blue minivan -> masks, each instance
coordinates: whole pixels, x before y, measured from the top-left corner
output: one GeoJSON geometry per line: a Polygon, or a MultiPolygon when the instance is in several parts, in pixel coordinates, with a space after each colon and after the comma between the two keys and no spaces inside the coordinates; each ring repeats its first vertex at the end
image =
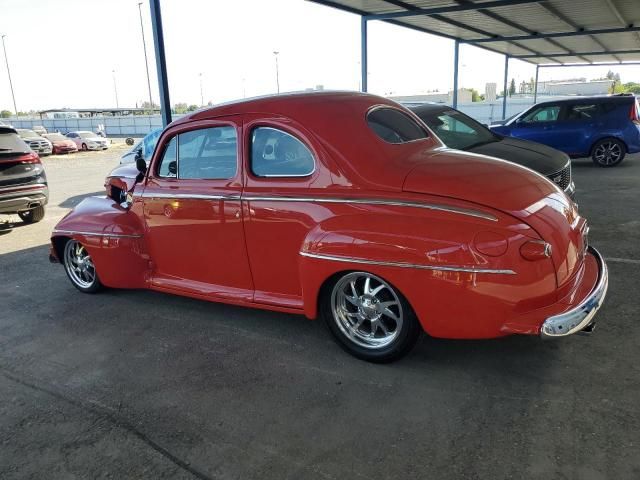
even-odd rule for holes
{"type": "Polygon", "coordinates": [[[539,103],[510,119],[503,125],[492,125],[490,129],[498,134],[520,138],[544,144],[567,153],[570,157],[591,157],[596,165],[604,167],[611,167],[620,163],[627,153],[640,152],[640,108],[634,95],[612,95],[597,97],[584,97],[539,103]]]}

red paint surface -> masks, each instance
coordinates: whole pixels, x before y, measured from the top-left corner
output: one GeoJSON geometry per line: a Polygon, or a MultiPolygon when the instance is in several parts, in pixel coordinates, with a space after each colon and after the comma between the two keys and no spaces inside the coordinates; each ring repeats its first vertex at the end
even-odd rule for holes
{"type": "MultiPolygon", "coordinates": [[[[596,281],[597,267],[592,257],[584,258],[583,231],[586,225],[571,202],[558,188],[541,176],[508,162],[446,149],[435,137],[399,145],[386,144],[371,131],[365,121],[367,110],[382,104],[411,113],[389,100],[352,92],[278,96],[220,106],[190,115],[171,124],[160,138],[146,178],[134,188],[134,204],[128,211],[108,198],[86,200],[58,224],[57,230],[135,235],[140,238],[111,238],[54,232],[54,237],[72,236],[85,243],[95,262],[99,277],[108,287],[149,288],[204,299],[316,316],[320,288],[337,272],[363,269],[386,279],[403,293],[416,312],[426,332],[434,336],[456,338],[487,338],[515,333],[536,334],[546,317],[566,311],[585,297],[596,281]],[[236,176],[228,180],[183,180],[158,178],[154,173],[164,146],[175,133],[223,124],[237,128],[239,162],[236,176]],[[255,178],[250,172],[248,154],[252,127],[272,126],[293,134],[305,143],[316,157],[316,170],[304,178],[255,178]],[[289,196],[316,199],[339,198],[405,201],[478,211],[493,217],[495,221],[451,212],[404,206],[300,201],[245,200],[265,196],[289,196]],[[523,259],[519,248],[530,239],[548,241],[553,247],[552,257],[533,262],[523,259]],[[300,252],[383,262],[407,263],[434,268],[424,269],[339,262],[302,256],[300,252]],[[515,271],[515,275],[443,271],[437,268],[450,266],[515,271]],[[171,198],[171,195],[223,195],[235,198],[220,200],[171,198]]],[[[132,166],[115,169],[106,186],[133,188],[132,166]]]]}

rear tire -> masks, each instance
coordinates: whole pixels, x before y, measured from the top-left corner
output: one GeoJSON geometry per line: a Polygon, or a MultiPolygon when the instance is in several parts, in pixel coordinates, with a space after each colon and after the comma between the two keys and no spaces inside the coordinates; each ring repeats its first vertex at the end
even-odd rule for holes
{"type": "Polygon", "coordinates": [[[622,162],[626,154],[626,146],[620,140],[613,138],[606,138],[599,141],[592,147],[591,154],[592,161],[598,166],[605,168],[607,168],[615,166],[622,162]]]}
{"type": "Polygon", "coordinates": [[[375,363],[388,363],[400,358],[409,352],[414,346],[421,332],[420,324],[409,303],[399,291],[384,279],[367,272],[349,272],[338,276],[335,280],[326,284],[320,295],[320,315],[340,346],[349,353],[360,359],[375,363]]]}
{"type": "Polygon", "coordinates": [[[103,288],[98,276],[92,259],[85,247],[78,241],[71,239],[66,242],[63,251],[63,264],[67,275],[73,285],[80,291],[84,293],[95,293],[103,288]]]}
{"type": "Polygon", "coordinates": [[[40,221],[44,218],[45,210],[44,206],[40,206],[33,209],[26,211],[17,213],[24,223],[35,223],[40,221]]]}

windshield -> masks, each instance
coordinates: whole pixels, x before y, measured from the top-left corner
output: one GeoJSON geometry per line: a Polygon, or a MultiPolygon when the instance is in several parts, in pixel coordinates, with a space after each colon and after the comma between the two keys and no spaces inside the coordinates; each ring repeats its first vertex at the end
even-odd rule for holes
{"type": "Polygon", "coordinates": [[[23,138],[27,138],[36,137],[40,136],[37,133],[32,130],[26,129],[18,129],[18,134],[23,138]]]}
{"type": "Polygon", "coordinates": [[[445,144],[449,148],[465,150],[483,144],[490,143],[496,140],[496,136],[484,126],[461,112],[454,110],[447,110],[438,112],[416,112],[419,117],[428,125],[445,144]]]}
{"type": "Polygon", "coordinates": [[[48,134],[44,137],[52,141],[61,141],[68,140],[68,138],[59,133],[56,133],[52,134],[48,134]]]}
{"type": "Polygon", "coordinates": [[[14,133],[0,133],[0,154],[12,153],[17,152],[28,152],[30,149],[20,137],[14,133]]]}
{"type": "Polygon", "coordinates": [[[96,137],[96,134],[86,131],[81,131],[76,133],[82,138],[92,138],[96,137]]]}

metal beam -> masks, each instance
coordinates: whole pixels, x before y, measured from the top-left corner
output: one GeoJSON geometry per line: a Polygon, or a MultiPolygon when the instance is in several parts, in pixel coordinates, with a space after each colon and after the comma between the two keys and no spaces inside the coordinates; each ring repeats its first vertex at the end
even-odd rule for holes
{"type": "MultiPolygon", "coordinates": [[[[582,36],[587,36],[599,34],[634,32],[640,32],[640,26],[636,27],[625,27],[605,29],[587,30],[579,30],[568,32],[546,33],[536,33],[529,35],[503,36],[505,37],[496,36],[489,38],[481,38],[465,40],[461,40],[462,43],[473,44],[499,42],[521,41],[541,39],[556,38],[582,36]]],[[[599,41],[595,39],[594,40],[599,43],[599,41]]],[[[603,44],[603,48],[606,48],[603,44]]]]}
{"type": "MultiPolygon", "coordinates": [[[[628,23],[624,17],[623,17],[618,8],[613,1],[614,0],[604,0],[622,25],[628,25],[628,23]]],[[[636,42],[640,47],[640,35],[639,33],[636,37],[636,42]]]]}
{"type": "MultiPolygon", "coordinates": [[[[587,52],[558,53],[546,53],[543,55],[535,56],[537,55],[512,55],[512,58],[523,59],[543,58],[556,57],[571,57],[573,56],[581,58],[581,57],[586,55],[591,56],[612,55],[631,54],[640,54],[640,48],[635,50],[615,50],[609,51],[587,52]]],[[[592,62],[586,59],[586,63],[590,63],[592,62]]]]}
{"type": "Polygon", "coordinates": [[[166,63],[162,22],[161,13],[160,0],[149,0],[150,7],[152,27],[156,62],[157,74],[159,86],[160,104],[163,127],[166,127],[171,121],[171,107],[170,103],[166,63]]]}
{"type": "Polygon", "coordinates": [[[552,68],[563,67],[567,68],[572,67],[584,67],[615,66],[640,66],[640,62],[601,62],[603,63],[571,64],[540,64],[538,68],[552,68]]]}
{"type": "Polygon", "coordinates": [[[536,68],[536,72],[534,86],[534,104],[537,103],[538,85],[539,73],[540,65],[537,65],[536,68]]]}
{"type": "MultiPolygon", "coordinates": [[[[431,19],[466,30],[488,37],[492,37],[496,35],[491,32],[475,27],[439,14],[435,14],[430,16],[431,19]]],[[[416,10],[420,10],[420,8],[400,0],[382,0],[385,2],[405,9],[414,11],[416,10]]],[[[513,42],[509,42],[520,48],[533,54],[538,52],[520,44],[513,42]]]]}
{"type": "Polygon", "coordinates": [[[436,14],[459,12],[510,6],[524,4],[537,3],[542,0],[492,0],[480,4],[470,3],[463,6],[449,6],[417,9],[409,11],[393,12],[381,14],[370,14],[366,17],[371,20],[381,20],[401,18],[417,16],[428,16],[436,14]]]}
{"type": "Polygon", "coordinates": [[[368,66],[367,37],[367,20],[363,15],[361,18],[361,92],[367,92],[368,90],[367,79],[368,81],[368,66]]]}
{"type": "Polygon", "coordinates": [[[453,108],[457,108],[458,104],[458,85],[459,63],[459,50],[460,42],[456,39],[454,49],[454,71],[453,94],[453,100],[452,104],[453,108]]]}
{"type": "Polygon", "coordinates": [[[506,120],[506,112],[508,92],[508,79],[509,59],[509,55],[505,55],[504,79],[503,101],[502,116],[502,120],[506,120]]]}

